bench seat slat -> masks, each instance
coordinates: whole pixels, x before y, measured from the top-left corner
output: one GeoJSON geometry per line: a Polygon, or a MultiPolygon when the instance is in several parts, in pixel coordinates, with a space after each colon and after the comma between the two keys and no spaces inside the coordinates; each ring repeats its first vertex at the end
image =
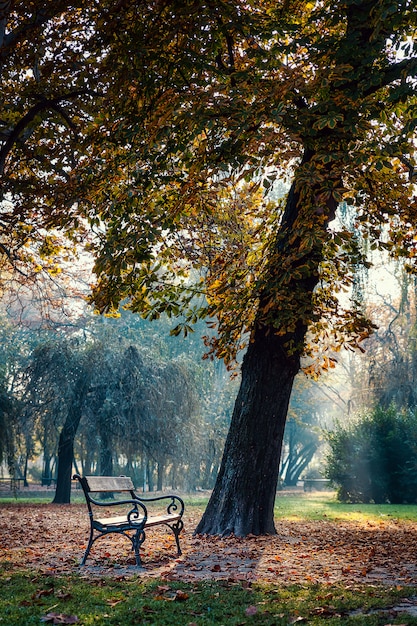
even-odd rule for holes
{"type": "MultiPolygon", "coordinates": [[[[127,526],[136,524],[134,520],[128,521],[126,516],[118,516],[116,517],[108,518],[104,518],[95,520],[97,523],[103,526],[118,526],[123,524],[127,526]]],[[[166,515],[161,515],[149,517],[146,522],[145,527],[155,526],[159,524],[175,522],[181,519],[180,515],[166,515]]],[[[138,525],[140,525],[143,520],[138,520],[138,525]]]]}
{"type": "Polygon", "coordinates": [[[165,514],[165,515],[152,516],[148,518],[145,527],[149,527],[152,526],[169,522],[169,523],[177,521],[181,519],[181,515],[174,515],[176,514],[169,515],[165,514]]]}
{"type": "Polygon", "coordinates": [[[117,516],[117,517],[97,519],[96,518],[95,523],[100,525],[104,527],[111,526],[125,526],[128,528],[131,526],[135,525],[135,523],[139,526],[142,524],[144,518],[140,518],[135,522],[135,520],[128,521],[126,516],[117,516]]]}

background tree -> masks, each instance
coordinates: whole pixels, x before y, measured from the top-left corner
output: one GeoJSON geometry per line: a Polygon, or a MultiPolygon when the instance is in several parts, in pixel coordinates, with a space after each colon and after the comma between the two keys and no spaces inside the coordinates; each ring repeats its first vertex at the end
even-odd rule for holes
{"type": "Polygon", "coordinates": [[[384,292],[382,288],[386,268],[378,270],[373,300],[374,318],[378,323],[378,329],[366,342],[366,351],[360,360],[354,359],[352,386],[352,394],[355,400],[353,414],[344,416],[345,424],[338,423],[328,436],[330,451],[328,458],[327,474],[338,486],[340,499],[347,501],[406,502],[414,501],[415,480],[413,474],[416,462],[416,445],[414,432],[416,403],[415,390],[415,279],[404,271],[403,263],[397,262],[390,267],[390,288],[384,292]]]}
{"type": "MultiPolygon", "coordinates": [[[[45,439],[49,437],[51,429],[60,430],[57,454],[57,485],[54,502],[59,503],[68,503],[70,499],[74,441],[82,413],[90,382],[90,369],[86,366],[90,356],[87,349],[83,351],[75,349],[65,340],[41,345],[35,350],[32,356],[32,362],[26,374],[27,378],[26,392],[28,397],[27,404],[27,412],[31,414],[34,420],[42,420],[45,439]]],[[[50,445],[46,449],[47,454],[50,445]]]]}
{"type": "Polygon", "coordinates": [[[14,433],[14,421],[15,413],[12,399],[10,397],[2,380],[0,384],[0,465],[6,459],[11,476],[15,476],[14,457],[15,448],[14,433]]]}
{"type": "Polygon", "coordinates": [[[312,415],[310,423],[302,422],[293,417],[287,420],[284,435],[284,453],[280,473],[282,485],[287,486],[296,486],[302,474],[306,469],[312,460],[320,445],[320,434],[318,431],[318,426],[311,423],[316,416],[312,415]]]}
{"type": "Polygon", "coordinates": [[[4,431],[2,436],[3,446],[11,475],[22,479],[27,483],[27,468],[29,459],[33,456],[34,448],[34,422],[26,412],[23,394],[24,384],[24,373],[28,365],[31,353],[42,339],[42,333],[29,332],[27,328],[17,326],[2,309],[0,316],[0,374],[4,431]]]}
{"type": "Polygon", "coordinates": [[[295,486],[300,478],[306,475],[306,470],[322,477],[321,471],[324,439],[323,432],[331,429],[334,422],[343,419],[348,412],[348,408],[351,395],[351,381],[347,377],[343,361],[336,366],[329,367],[327,372],[323,371],[318,381],[301,373],[296,377],[291,397],[285,429],[280,470],[280,484],[286,486],[295,486]]]}
{"type": "Polygon", "coordinates": [[[174,359],[168,363],[161,361],[151,354],[138,349],[136,345],[117,342],[117,344],[97,345],[96,350],[98,357],[95,369],[91,376],[91,384],[85,408],[85,422],[84,431],[89,440],[83,447],[88,449],[93,441],[100,451],[96,464],[100,474],[107,474],[127,469],[139,485],[149,483],[149,489],[153,488],[154,470],[157,475],[156,487],[161,491],[166,481],[166,470],[169,465],[172,472],[181,469],[177,474],[190,476],[193,455],[185,452],[195,450],[198,459],[198,439],[195,432],[201,425],[197,418],[201,413],[196,395],[196,385],[190,373],[192,363],[184,359],[174,359]],[[133,468],[136,461],[141,461],[143,469],[139,472],[133,468]]]}
{"type": "Polygon", "coordinates": [[[366,343],[366,353],[360,363],[357,364],[360,381],[361,396],[364,404],[369,407],[380,406],[384,408],[394,405],[400,409],[414,408],[417,404],[417,375],[416,324],[416,286],[415,277],[406,272],[402,263],[397,262],[392,269],[390,292],[385,294],[378,292],[374,295],[374,305],[369,305],[378,324],[378,328],[373,335],[366,343]]]}
{"type": "Polygon", "coordinates": [[[385,409],[378,407],[371,412],[343,425],[339,424],[328,436],[330,451],[327,458],[326,476],[338,486],[338,497],[343,501],[351,502],[400,503],[416,503],[416,473],[417,457],[416,412],[409,410],[399,411],[393,407],[385,409]]]}
{"type": "Polygon", "coordinates": [[[18,477],[26,477],[30,460],[30,478],[48,485],[56,479],[58,439],[70,404],[74,382],[73,367],[86,367],[90,382],[75,440],[75,461],[85,474],[115,471],[132,475],[138,486],[153,487],[162,481],[164,486],[174,484],[182,489],[198,486],[215,479],[228,422],[227,410],[231,410],[233,399],[229,377],[221,362],[201,361],[202,343],[198,337],[169,337],[169,320],[162,318],[157,322],[145,321],[126,311],[117,319],[88,315],[79,310],[79,318],[56,318],[52,309],[45,329],[38,326],[44,323],[36,306],[26,306],[26,299],[22,300],[23,314],[11,305],[8,293],[5,301],[7,313],[2,319],[0,364],[6,393],[15,407],[12,420],[8,420],[4,436],[13,439],[13,459],[18,477]],[[100,457],[111,461],[107,468],[100,463],[100,457]],[[88,350],[89,360],[84,358],[88,350]]]}

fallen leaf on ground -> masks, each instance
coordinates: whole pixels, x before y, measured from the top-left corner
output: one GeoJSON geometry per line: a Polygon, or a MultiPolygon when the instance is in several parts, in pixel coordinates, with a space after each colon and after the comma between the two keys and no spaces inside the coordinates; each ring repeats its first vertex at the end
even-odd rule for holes
{"type": "Polygon", "coordinates": [[[41,617],[41,621],[46,623],[59,624],[74,624],[79,622],[78,616],[72,615],[67,615],[60,613],[49,613],[41,617]]]}
{"type": "MultiPolygon", "coordinates": [[[[237,537],[206,537],[193,535],[197,519],[194,510],[184,516],[184,531],[181,535],[182,558],[177,560],[175,547],[167,536],[171,531],[161,527],[151,528],[146,539],[146,550],[141,550],[144,569],[140,570],[135,566],[130,544],[125,537],[115,535],[101,538],[93,547],[86,566],[80,569],[79,563],[84,553],[89,530],[88,519],[84,504],[72,504],[70,508],[47,504],[18,503],[0,503],[0,534],[1,558],[16,569],[32,568],[40,575],[66,575],[79,572],[86,580],[110,576],[114,579],[127,579],[133,576],[160,578],[169,581],[221,580],[250,585],[257,580],[280,584],[313,582],[318,584],[341,583],[347,587],[358,583],[383,584],[392,586],[417,585],[417,564],[415,558],[415,546],[417,538],[417,522],[386,519],[383,524],[325,520],[313,521],[276,520],[277,535],[245,538],[237,537]],[[31,537],[32,549],[26,549],[28,531],[31,537]],[[45,532],[39,532],[40,521],[45,532]]],[[[32,602],[40,603],[43,596],[55,594],[58,599],[62,593],[52,587],[46,590],[40,589],[38,598],[33,598],[32,602]]],[[[167,592],[160,588],[157,592],[162,598],[167,592]]],[[[38,578],[40,588],[43,578],[38,578]]]]}
{"type": "Polygon", "coordinates": [[[245,614],[249,616],[255,615],[258,611],[257,607],[252,605],[250,606],[248,606],[245,610],[245,614]]]}

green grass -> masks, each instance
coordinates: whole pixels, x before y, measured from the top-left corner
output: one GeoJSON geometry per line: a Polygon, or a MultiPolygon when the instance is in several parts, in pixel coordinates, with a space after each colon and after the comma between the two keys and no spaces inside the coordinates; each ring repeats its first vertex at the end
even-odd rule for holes
{"type": "Polygon", "coordinates": [[[8,497],[0,497],[0,504],[46,504],[52,502],[53,496],[49,498],[39,497],[20,497],[16,498],[8,497]]]}
{"type": "MultiPolygon", "coordinates": [[[[288,495],[284,492],[278,492],[275,505],[275,515],[276,519],[300,521],[324,520],[337,522],[342,521],[355,521],[359,522],[388,520],[392,519],[417,522],[417,505],[363,504],[344,504],[337,501],[335,492],[317,492],[307,493],[299,492],[288,495]]],[[[186,510],[194,509],[198,514],[202,514],[208,502],[208,495],[188,494],[183,496],[186,506],[186,510]]],[[[21,503],[28,504],[42,504],[51,502],[53,498],[53,491],[50,496],[41,498],[18,496],[18,498],[0,498],[0,503],[9,504],[21,503]]],[[[85,501],[82,493],[72,494],[72,503],[82,505],[85,501]]]]}
{"type": "MultiPolygon", "coordinates": [[[[49,496],[30,496],[19,494],[15,497],[6,496],[8,497],[0,497],[0,504],[47,504],[52,503],[54,496],[54,492],[51,492],[49,496]]],[[[71,497],[71,503],[76,504],[85,504],[85,499],[82,493],[71,497]]]]}
{"type": "Polygon", "coordinates": [[[277,519],[308,520],[349,521],[355,521],[359,522],[388,520],[393,519],[407,521],[417,521],[417,505],[365,504],[346,504],[338,502],[334,493],[327,493],[314,492],[292,495],[277,495],[275,506],[275,515],[277,519]]]}
{"type": "Polygon", "coordinates": [[[414,596],[417,590],[410,588],[391,588],[327,586],[311,585],[279,587],[272,585],[257,585],[247,586],[225,582],[211,582],[185,583],[161,581],[144,581],[137,577],[123,580],[84,578],[79,576],[63,577],[50,577],[30,572],[8,572],[3,570],[0,576],[0,623],[9,626],[28,626],[42,623],[42,618],[51,613],[63,616],[77,616],[80,626],[127,626],[150,625],[166,626],[209,625],[260,625],[281,626],[301,622],[319,626],[323,625],[342,626],[381,625],[398,623],[417,626],[417,618],[402,613],[398,621],[388,610],[405,598],[414,596]]]}

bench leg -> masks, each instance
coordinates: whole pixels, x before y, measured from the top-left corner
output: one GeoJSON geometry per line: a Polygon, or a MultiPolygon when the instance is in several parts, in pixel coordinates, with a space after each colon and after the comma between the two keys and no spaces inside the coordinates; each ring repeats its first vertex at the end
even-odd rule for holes
{"type": "Polygon", "coordinates": [[[179,536],[184,526],[182,520],[180,520],[176,523],[169,526],[173,532],[174,533],[177,549],[177,555],[179,556],[183,555],[180,547],[179,536]]]}
{"type": "Polygon", "coordinates": [[[93,543],[94,542],[93,535],[93,529],[91,529],[89,538],[86,550],[82,560],[80,564],[82,566],[86,565],[85,564],[90,551],[93,543]]]}
{"type": "Polygon", "coordinates": [[[133,549],[135,553],[136,565],[140,567],[142,566],[140,555],[140,547],[145,540],[146,536],[145,537],[145,532],[142,530],[137,530],[131,538],[132,544],[133,549]]]}

